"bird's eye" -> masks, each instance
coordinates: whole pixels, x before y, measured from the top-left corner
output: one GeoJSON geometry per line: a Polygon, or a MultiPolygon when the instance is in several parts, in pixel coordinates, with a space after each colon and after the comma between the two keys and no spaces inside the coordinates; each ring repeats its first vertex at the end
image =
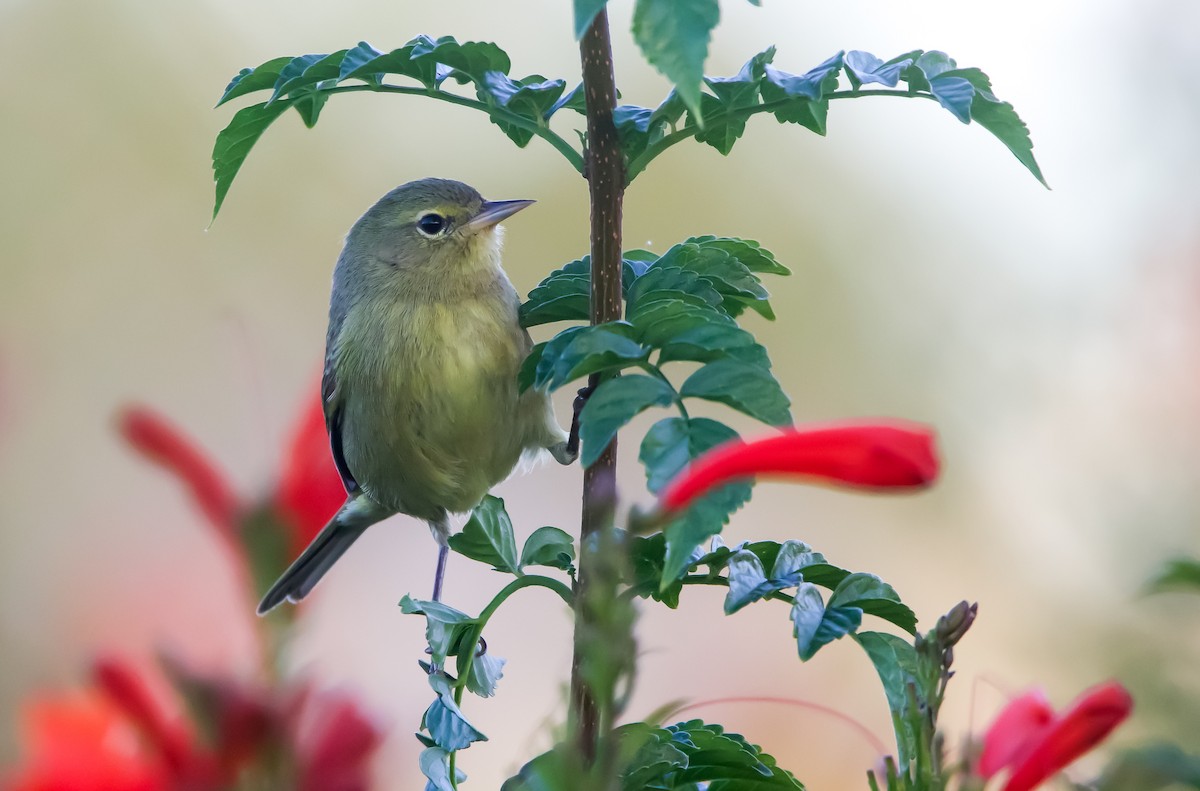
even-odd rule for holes
{"type": "Polygon", "coordinates": [[[430,237],[437,237],[444,233],[449,224],[446,218],[439,214],[435,213],[430,213],[422,215],[418,220],[416,224],[419,231],[424,235],[430,237]]]}

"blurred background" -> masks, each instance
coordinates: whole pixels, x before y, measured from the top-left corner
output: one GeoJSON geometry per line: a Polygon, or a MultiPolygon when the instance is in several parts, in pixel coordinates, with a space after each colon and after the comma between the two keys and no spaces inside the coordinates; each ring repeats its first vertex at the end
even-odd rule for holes
{"type": "MultiPolygon", "coordinates": [[[[1142,584],[1170,554],[1200,552],[1200,157],[1197,141],[1200,6],[1183,0],[978,4],[928,0],[914,7],[858,0],[832,4],[724,2],[707,70],[730,75],[751,55],[775,43],[778,68],[801,73],[844,47],[890,56],[915,48],[938,49],[985,71],[1030,127],[1048,192],[991,135],[924,102],[835,102],[826,139],[759,116],[727,159],[696,143],[671,149],[627,193],[626,243],[661,251],[689,235],[712,233],[758,239],[795,273],[770,285],[779,321],[747,320],[769,349],[799,421],[894,415],[937,425],[946,475],[930,494],[889,499],[765,484],[725,534],[727,540],[803,538],[841,566],[875,572],[894,585],[927,625],[961,598],[980,601],[980,618],[960,650],[945,719],[957,734],[980,729],[1008,693],[1041,684],[1060,706],[1097,680],[1119,676],[1140,705],[1119,743],[1166,736],[1200,750],[1200,606],[1184,596],[1141,597],[1142,584]]],[[[233,112],[211,107],[234,72],[276,56],[333,51],[365,39],[386,51],[421,33],[497,42],[511,54],[514,73],[579,79],[567,0],[394,2],[0,0],[0,64],[5,74],[0,142],[0,767],[17,758],[17,709],[31,694],[81,683],[90,657],[103,650],[146,658],[165,645],[223,673],[254,671],[253,637],[221,551],[173,481],[134,456],[115,435],[113,416],[124,403],[146,403],[171,416],[218,458],[248,498],[272,486],[294,416],[313,393],[322,355],[331,267],[349,224],[391,186],[429,174],[465,180],[491,198],[538,198],[538,206],[508,223],[506,267],[521,294],[586,248],[586,184],[540,140],[519,151],[480,113],[408,97],[358,94],[335,98],[311,132],[290,112],[259,142],[212,227],[211,141],[233,112]]],[[[431,695],[420,670],[423,624],[394,606],[402,594],[428,595],[435,549],[423,526],[403,517],[368,533],[316,594],[287,662],[357,694],[393,729],[374,765],[379,789],[418,788],[414,728],[431,695]]],[[[771,694],[838,707],[890,742],[890,722],[869,661],[847,642],[798,663],[785,608],[754,607],[725,619],[718,591],[688,590],[677,613],[648,606],[640,623],[641,677],[627,716],[637,718],[671,700],[771,694]]],[[[493,788],[553,738],[570,659],[569,617],[554,597],[528,593],[494,619],[488,645],[510,660],[496,700],[467,702],[467,716],[492,739],[461,756],[475,789],[493,788]]],[[[875,751],[849,728],[818,713],[740,703],[695,711],[759,741],[816,790],[859,787],[875,751]]],[[[501,485],[520,538],[546,523],[577,531],[580,470],[553,465],[501,485]]],[[[654,106],[667,90],[628,39],[631,1],[612,0],[617,71],[625,102],[654,106]]],[[[447,601],[473,613],[501,586],[499,576],[454,557],[447,601]]],[[[631,441],[621,459],[626,500],[646,497],[631,441]]]]}

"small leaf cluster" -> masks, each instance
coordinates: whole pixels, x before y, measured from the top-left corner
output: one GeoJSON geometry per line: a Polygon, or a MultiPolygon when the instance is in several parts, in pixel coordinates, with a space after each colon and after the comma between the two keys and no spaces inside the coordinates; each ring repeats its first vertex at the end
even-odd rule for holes
{"type": "MultiPolygon", "coordinates": [[[[886,94],[935,100],[963,123],[976,122],[994,134],[1039,181],[1045,182],[1034,156],[1028,130],[1011,105],[995,97],[988,76],[977,68],[960,68],[945,52],[913,50],[886,61],[864,51],[840,52],[801,75],[773,68],[774,46],[754,56],[732,77],[702,76],[709,31],[716,22],[717,0],[640,0],[635,11],[634,32],[648,59],[668,75],[675,86],[663,102],[653,109],[632,104],[618,105],[613,114],[626,164],[626,181],[631,182],[654,158],[676,143],[693,137],[728,155],[752,115],[769,112],[781,123],[795,123],[824,136],[830,100],[886,94]],[[849,88],[839,88],[843,75],[849,88]]],[[[482,111],[520,148],[537,136],[554,146],[578,172],[585,172],[584,154],[549,127],[552,117],[563,108],[586,114],[586,101],[581,84],[567,92],[565,80],[533,75],[513,79],[508,53],[492,42],[459,42],[452,37],[418,36],[399,48],[384,53],[366,42],[331,53],[279,57],[240,71],[227,86],[217,105],[254,93],[269,93],[267,100],[240,109],[216,138],[212,158],[216,190],[214,218],[251,149],[269,126],[289,108],[294,108],[308,127],[314,127],[330,95],[363,91],[419,95],[482,111]],[[473,86],[474,97],[447,89],[455,84],[473,86]]],[[[583,11],[593,15],[604,4],[592,0],[583,11]]]]}
{"type": "MultiPolygon", "coordinates": [[[[774,758],[738,734],[727,732],[719,725],[706,723],[698,719],[658,728],[648,723],[630,723],[615,730],[619,756],[617,788],[626,791],[657,789],[661,791],[695,791],[705,787],[708,791],[803,790],[803,785],[789,772],[778,767],[774,758]]],[[[571,765],[571,752],[561,745],[527,762],[517,775],[504,783],[500,791],[575,791],[579,786],[579,770],[571,765]]]]}
{"type": "Polygon", "coordinates": [[[873,615],[915,634],[917,618],[892,587],[873,574],[854,573],[832,564],[806,544],[797,540],[747,542],[731,548],[715,538],[709,552],[694,550],[688,559],[683,576],[673,576],[668,565],[669,541],[665,533],[631,539],[632,590],[638,595],[656,599],[674,609],[685,585],[715,585],[728,587],[723,609],[727,616],[757,601],[776,600],[790,604],[790,617],[800,660],[810,660],[820,648],[843,636],[856,633],[864,615],[873,615]],[[830,592],[827,599],[819,592],[822,587],[830,592]]]}
{"type": "Polygon", "coordinates": [[[703,76],[703,90],[697,85],[698,101],[688,101],[676,87],[656,109],[624,104],[614,111],[630,181],[668,147],[692,137],[727,155],[744,133],[750,116],[768,112],[779,122],[796,124],[825,136],[830,101],[885,94],[934,100],[965,125],[975,121],[996,136],[1039,181],[1046,183],[1034,156],[1028,130],[1011,105],[995,97],[989,78],[978,68],[961,68],[944,52],[913,50],[885,61],[866,51],[840,52],[801,75],[773,68],[774,46],[752,57],[735,75],[724,77],[703,76]],[[879,86],[864,91],[864,85],[879,86]]]}
{"type": "MultiPolygon", "coordinates": [[[[610,376],[598,385],[580,414],[581,463],[591,466],[622,428],[643,411],[655,407],[675,408],[679,415],[660,419],[648,430],[639,450],[649,489],[656,493],[698,455],[738,436],[735,430],[714,419],[690,416],[686,405],[693,400],[717,402],[774,427],[791,425],[790,401],[774,376],[766,349],[737,320],[747,309],[769,319],[775,318],[761,275],[787,275],[791,272],[756,241],[701,235],[687,239],[659,255],[643,250],[628,251],[623,259],[624,320],[605,324],[569,327],[533,349],[520,371],[519,387],[552,391],[595,373],[610,376]],[[669,364],[679,362],[700,364],[680,382],[673,381],[669,364]]],[[[554,271],[533,290],[519,312],[525,327],[564,321],[585,322],[589,317],[590,261],[585,257],[554,271]]],[[[667,526],[669,574],[682,574],[687,556],[706,539],[718,533],[731,514],[750,498],[750,483],[725,486],[667,526]]]]}
{"type": "Polygon", "coordinates": [[[482,633],[493,612],[517,589],[533,584],[551,588],[569,603],[573,595],[566,584],[543,576],[526,574],[526,567],[541,566],[563,570],[574,578],[575,547],[573,539],[561,529],[548,526],[537,529],[526,539],[518,555],[514,530],[502,499],[488,495],[472,513],[464,528],[450,538],[450,549],[466,557],[492,566],[495,570],[516,576],[515,580],[499,592],[479,616],[474,617],[441,602],[414,599],[406,595],[400,602],[401,611],[425,617],[429,662],[422,663],[436,697],[423,716],[417,737],[425,747],[419,763],[432,790],[448,791],[465,777],[455,770],[457,780],[450,782],[453,753],[488,738],[468,721],[460,708],[464,690],[486,698],[494,695],[506,661],[489,650],[482,633]],[[456,677],[446,672],[445,667],[450,658],[455,660],[456,677]]]}
{"type": "Polygon", "coordinates": [[[532,75],[517,79],[510,77],[510,57],[493,42],[459,42],[448,35],[435,40],[422,34],[399,48],[384,53],[366,42],[336,52],[276,58],[252,68],[242,69],[228,84],[217,105],[252,93],[269,92],[267,100],[239,110],[225,129],[218,135],[212,156],[216,187],[215,218],[234,178],[255,143],[271,123],[292,107],[310,129],[315,125],[328,98],[337,93],[362,90],[420,95],[482,110],[518,147],[524,147],[536,135],[547,137],[579,171],[582,167],[581,155],[548,129],[549,118],[567,103],[581,101],[578,89],[564,99],[565,81],[532,75]],[[447,90],[448,83],[474,86],[475,99],[447,90]],[[396,85],[387,80],[402,77],[407,84],[396,85]]]}

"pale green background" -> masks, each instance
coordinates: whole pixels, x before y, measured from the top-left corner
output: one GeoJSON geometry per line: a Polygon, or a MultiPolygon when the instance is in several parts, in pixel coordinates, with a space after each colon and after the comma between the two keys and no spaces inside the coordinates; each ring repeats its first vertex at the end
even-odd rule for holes
{"type": "MultiPolygon", "coordinates": [[[[962,597],[980,600],[980,621],[962,647],[946,718],[959,734],[981,726],[1007,692],[1040,682],[1062,704],[1087,685],[1116,674],[1133,687],[1140,709],[1121,741],[1171,734],[1200,749],[1199,601],[1182,597],[1138,599],[1138,586],[1170,552],[1198,552],[1200,277],[1197,5],[1189,2],[809,2],[725,3],[709,71],[730,74],[752,53],[776,43],[780,68],[802,72],[842,48],[864,48],[885,57],[914,48],[938,48],[986,70],[1033,130],[1036,152],[1054,192],[1042,189],[996,140],[928,103],[883,99],[834,105],[828,140],[758,117],[728,159],[697,145],[674,148],[627,195],[627,242],[660,250],[689,235],[708,232],[757,238],[796,271],[772,284],[780,321],[750,323],[768,344],[799,421],[891,414],[936,423],[946,464],[942,483],[929,495],[892,499],[764,485],[727,538],[803,537],[843,566],[880,573],[928,621],[962,597]]],[[[578,79],[568,2],[397,2],[0,0],[0,261],[0,762],[14,758],[16,707],[25,696],[79,682],[88,656],[105,649],[142,657],[167,644],[206,666],[244,673],[252,664],[249,635],[219,550],[173,484],[119,445],[110,418],[129,400],[159,406],[204,441],[249,494],[269,487],[286,430],[319,369],[330,268],[348,224],[392,185],[429,174],[467,180],[491,198],[539,198],[539,205],[509,222],[507,267],[521,292],[586,247],[585,184],[539,140],[519,152],[479,113],[405,97],[358,95],[333,99],[313,132],[290,113],[262,140],[209,231],[211,142],[233,111],[210,108],[233,72],[278,55],[330,51],[364,39],[388,49],[421,32],[497,41],[511,53],[515,71],[578,79]]],[[[293,661],[364,695],[395,731],[377,762],[380,789],[416,788],[414,725],[430,694],[418,670],[422,625],[394,607],[403,592],[427,593],[434,549],[423,526],[403,519],[370,532],[323,586],[293,661]]],[[[887,714],[867,660],[848,642],[799,665],[783,607],[758,606],[725,620],[717,591],[689,592],[676,614],[651,608],[641,625],[642,672],[631,717],[675,698],[773,694],[836,706],[889,739],[887,714]]],[[[462,756],[475,789],[491,788],[550,739],[569,662],[569,620],[551,597],[529,592],[495,620],[488,642],[511,661],[496,701],[469,701],[468,714],[493,739],[462,756]]],[[[699,711],[765,744],[816,790],[859,787],[873,750],[840,723],[790,708],[742,705],[699,711]]],[[[541,524],[576,525],[579,469],[545,468],[501,486],[522,537],[541,524]]],[[[618,72],[627,102],[654,104],[666,90],[628,41],[629,0],[613,0],[618,72]]],[[[449,602],[476,609],[501,580],[458,559],[450,567],[449,602]]],[[[621,466],[630,500],[642,482],[627,440],[621,466]]]]}

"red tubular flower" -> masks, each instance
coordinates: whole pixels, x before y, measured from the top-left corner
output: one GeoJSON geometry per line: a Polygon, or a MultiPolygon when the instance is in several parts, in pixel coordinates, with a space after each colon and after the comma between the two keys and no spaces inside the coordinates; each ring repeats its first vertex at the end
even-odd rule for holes
{"type": "Polygon", "coordinates": [[[362,711],[353,699],[337,693],[328,692],[317,696],[305,695],[295,740],[296,753],[300,762],[299,791],[367,791],[370,787],[370,759],[381,741],[381,732],[362,711]]]}
{"type": "Polygon", "coordinates": [[[25,764],[0,784],[9,791],[167,791],[169,784],[166,773],[156,760],[141,747],[136,731],[110,702],[94,693],[32,701],[23,711],[22,726],[25,745],[25,764]]]}
{"type": "Polygon", "coordinates": [[[223,473],[198,447],[167,420],[146,407],[129,406],[118,415],[119,432],[131,446],[147,458],[175,474],[189,491],[195,503],[212,524],[226,537],[231,537],[239,509],[238,500],[233,488],[223,473]]]}
{"type": "Polygon", "coordinates": [[[1117,682],[1108,682],[1084,692],[1063,714],[1055,716],[1038,693],[1026,693],[1005,707],[984,736],[984,748],[977,767],[977,773],[988,779],[1007,765],[1013,769],[1002,791],[1030,791],[1104,740],[1132,711],[1133,701],[1127,690],[1117,682]]]}
{"type": "Polygon", "coordinates": [[[93,676],[96,686],[106,694],[142,732],[149,743],[156,748],[172,771],[178,773],[193,760],[192,741],[187,727],[177,718],[168,713],[155,697],[142,677],[129,664],[114,658],[101,658],[93,664],[93,676]]]}
{"type": "Polygon", "coordinates": [[[294,553],[301,551],[345,502],[346,492],[333,460],[320,396],[307,403],[294,428],[283,460],[282,471],[275,499],[276,509],[292,529],[292,546],[294,553]]]}
{"type": "Polygon", "coordinates": [[[924,488],[932,483],[938,472],[933,430],[923,424],[896,422],[871,424],[844,424],[801,430],[791,429],[775,435],[750,441],[734,440],[711,450],[698,458],[660,493],[659,504],[668,514],[683,508],[718,486],[751,477],[769,475],[803,478],[818,482],[865,489],[883,490],[924,488]]]}

